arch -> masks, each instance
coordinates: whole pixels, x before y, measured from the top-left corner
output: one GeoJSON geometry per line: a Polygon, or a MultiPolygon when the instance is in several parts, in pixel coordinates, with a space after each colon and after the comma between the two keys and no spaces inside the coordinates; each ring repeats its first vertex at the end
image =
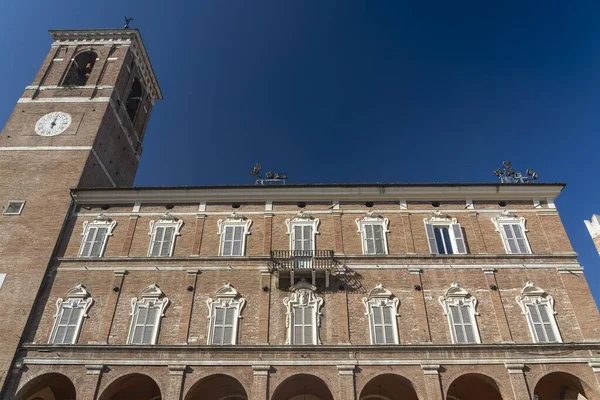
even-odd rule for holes
{"type": "Polygon", "coordinates": [[[130,119],[133,122],[140,106],[142,101],[143,95],[143,89],[141,84],[138,78],[134,78],[134,80],[127,98],[125,106],[130,119]]]}
{"type": "Polygon", "coordinates": [[[61,86],[85,86],[90,76],[98,55],[90,49],[75,56],[72,61],[69,69],[61,86]]]}
{"type": "Polygon", "coordinates": [[[419,400],[414,386],[411,381],[404,377],[396,374],[389,374],[378,375],[368,381],[361,391],[359,398],[361,400],[419,400]]]}
{"type": "Polygon", "coordinates": [[[240,382],[235,378],[226,374],[214,374],[201,379],[190,388],[184,399],[187,400],[247,400],[248,398],[246,390],[240,382]]]}
{"type": "Polygon", "coordinates": [[[535,384],[534,395],[537,395],[539,400],[563,399],[564,400],[581,400],[595,398],[598,394],[585,382],[579,378],[571,374],[564,372],[552,372],[545,375],[535,384]]]}
{"type": "Polygon", "coordinates": [[[162,397],[160,389],[155,380],[145,374],[132,373],[117,378],[107,386],[99,398],[99,400],[146,400],[150,399],[155,400],[160,400],[162,397]]]}
{"type": "Polygon", "coordinates": [[[76,390],[72,381],[64,375],[57,373],[46,373],[32,379],[21,388],[15,397],[16,400],[72,400],[76,399],[76,390]]]}
{"type": "Polygon", "coordinates": [[[287,378],[277,386],[272,397],[272,400],[304,400],[305,397],[308,400],[335,400],[326,383],[322,379],[310,374],[298,374],[287,378]]]}
{"type": "Polygon", "coordinates": [[[446,397],[450,400],[478,400],[482,399],[491,400],[502,400],[501,391],[496,381],[493,379],[485,375],[476,373],[467,373],[456,378],[449,386],[446,397]]]}

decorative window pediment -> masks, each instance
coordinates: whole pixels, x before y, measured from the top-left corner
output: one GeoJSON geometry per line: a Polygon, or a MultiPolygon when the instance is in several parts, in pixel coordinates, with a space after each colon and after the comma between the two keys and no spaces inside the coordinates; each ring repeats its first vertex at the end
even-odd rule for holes
{"type": "Polygon", "coordinates": [[[238,330],[241,313],[246,301],[241,297],[236,289],[232,287],[230,283],[227,283],[216,292],[216,300],[210,298],[206,301],[209,309],[209,319],[210,323],[208,340],[208,344],[219,345],[232,345],[237,343],[238,330]]]}
{"type": "Polygon", "coordinates": [[[358,230],[362,237],[362,244],[363,254],[388,254],[387,234],[389,231],[389,219],[383,217],[370,211],[362,219],[358,218],[355,220],[358,230]]]}
{"type": "Polygon", "coordinates": [[[478,316],[476,309],[478,303],[476,298],[471,295],[468,291],[461,287],[458,283],[454,282],[446,291],[444,295],[439,297],[439,303],[443,306],[444,314],[447,316],[453,342],[459,344],[464,344],[481,343],[477,325],[476,316],[478,316]]]}
{"type": "Polygon", "coordinates": [[[153,283],[141,291],[141,299],[135,298],[131,299],[132,315],[128,344],[156,344],[160,326],[161,318],[164,317],[164,312],[169,302],[168,298],[164,294],[162,290],[157,285],[153,283]]]}
{"type": "Polygon", "coordinates": [[[245,256],[246,238],[250,233],[250,228],[252,224],[252,220],[242,216],[238,215],[234,212],[230,217],[225,220],[220,219],[217,221],[218,227],[218,233],[220,236],[220,255],[225,256],[245,256]]]}
{"type": "Polygon", "coordinates": [[[311,216],[301,211],[292,219],[286,219],[287,232],[290,237],[290,249],[294,251],[313,251],[316,249],[315,242],[315,237],[319,233],[318,229],[320,220],[311,216]]]}
{"type": "Polygon", "coordinates": [[[320,311],[323,304],[323,299],[315,294],[316,287],[301,279],[298,283],[290,288],[292,292],[290,296],[284,298],[283,302],[286,307],[286,319],[287,335],[286,344],[299,345],[312,345],[321,344],[319,332],[321,313],[320,311]]]}
{"type": "Polygon", "coordinates": [[[176,236],[180,236],[180,230],[184,222],[167,213],[157,221],[150,221],[150,244],[148,254],[148,256],[156,257],[165,256],[171,256],[173,252],[176,236]]]}
{"type": "Polygon", "coordinates": [[[526,231],[527,233],[526,221],[524,217],[518,217],[513,213],[505,210],[502,214],[492,219],[497,231],[499,232],[503,241],[507,254],[531,254],[532,252],[527,238],[526,231]]]}
{"type": "Polygon", "coordinates": [[[523,313],[527,317],[528,324],[533,341],[538,343],[551,342],[563,342],[555,318],[556,313],[554,310],[554,301],[553,297],[540,288],[535,286],[531,281],[527,281],[520,295],[515,298],[521,308],[523,313]]]}
{"type": "Polygon", "coordinates": [[[466,245],[461,227],[456,218],[451,218],[438,210],[429,217],[424,219],[426,233],[431,254],[467,254],[466,245]]]}
{"type": "Polygon", "coordinates": [[[83,222],[82,243],[78,255],[80,257],[100,257],[103,255],[109,236],[112,236],[113,231],[117,223],[103,214],[101,214],[93,220],[83,222]]]}
{"type": "Polygon", "coordinates": [[[366,309],[366,314],[369,318],[369,327],[371,344],[399,344],[399,339],[397,321],[399,303],[399,299],[395,296],[381,284],[379,284],[367,294],[369,295],[361,299],[366,309]]]}
{"type": "Polygon", "coordinates": [[[84,285],[80,283],[66,293],[66,300],[59,298],[56,303],[57,311],[55,315],[55,320],[49,342],[51,344],[76,344],[83,323],[83,319],[87,317],[87,313],[93,302],[92,298],[84,285]]]}

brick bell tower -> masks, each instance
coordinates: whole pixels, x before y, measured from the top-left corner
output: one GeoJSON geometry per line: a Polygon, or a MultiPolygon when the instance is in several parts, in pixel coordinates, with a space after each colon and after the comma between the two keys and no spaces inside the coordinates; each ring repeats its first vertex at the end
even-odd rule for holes
{"type": "Polygon", "coordinates": [[[0,389],[4,385],[36,298],[45,285],[49,285],[53,278],[46,272],[71,204],[70,189],[77,187],[126,187],[132,185],[140,159],[144,134],[155,100],[163,98],[139,32],[134,29],[105,30],[50,31],[53,41],[51,48],[32,84],[26,87],[0,136],[0,201],[3,207],[0,219],[0,389]]]}

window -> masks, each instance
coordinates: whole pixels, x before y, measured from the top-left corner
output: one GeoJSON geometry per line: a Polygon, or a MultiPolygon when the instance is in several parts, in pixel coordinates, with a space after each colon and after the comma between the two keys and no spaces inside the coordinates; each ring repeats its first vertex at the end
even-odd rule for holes
{"type": "Polygon", "coordinates": [[[288,235],[290,235],[290,249],[293,251],[314,251],[316,247],[315,244],[315,235],[318,234],[319,219],[316,219],[311,216],[304,213],[305,212],[301,212],[293,219],[286,219],[287,231],[288,235]]]}
{"type": "Polygon", "coordinates": [[[363,254],[388,254],[387,241],[387,234],[389,231],[389,220],[378,215],[376,215],[370,212],[362,219],[355,219],[358,228],[358,232],[362,234],[362,244],[363,254]]]}
{"type": "Polygon", "coordinates": [[[476,313],[477,299],[469,294],[465,289],[461,288],[458,283],[454,282],[446,292],[444,296],[439,296],[439,301],[443,308],[445,316],[447,316],[453,343],[460,344],[470,344],[481,343],[477,326],[476,316],[480,314],[476,313]]]}
{"type": "Polygon", "coordinates": [[[286,321],[287,335],[286,344],[299,345],[311,345],[322,344],[319,335],[320,317],[321,315],[320,310],[323,303],[323,299],[315,295],[316,287],[308,283],[303,279],[291,288],[292,294],[288,297],[284,298],[283,302],[287,309],[286,316],[286,321]]]}
{"type": "Polygon", "coordinates": [[[424,219],[425,227],[431,254],[466,254],[467,250],[461,227],[455,218],[450,218],[446,215],[436,210],[432,217],[424,219]]]}
{"type": "Polygon", "coordinates": [[[525,218],[521,217],[519,218],[507,211],[504,211],[500,217],[491,218],[500,234],[504,244],[507,254],[532,254],[531,249],[526,236],[527,231],[525,218]]]}
{"type": "Polygon", "coordinates": [[[103,215],[101,215],[91,222],[87,221],[83,223],[82,243],[79,252],[79,257],[101,257],[104,253],[108,238],[112,234],[117,222],[103,215]]]}
{"type": "Polygon", "coordinates": [[[87,317],[87,313],[93,301],[88,292],[83,284],[79,284],[67,292],[67,301],[60,298],[57,301],[57,312],[55,316],[55,320],[49,342],[51,344],[76,344],[83,322],[84,317],[87,317]]]}
{"type": "Polygon", "coordinates": [[[156,344],[160,326],[161,319],[164,315],[164,311],[169,301],[164,295],[161,289],[155,284],[151,284],[141,292],[141,301],[134,297],[132,300],[132,316],[128,344],[135,344],[139,345],[146,344],[156,344]]]}
{"type": "Polygon", "coordinates": [[[375,288],[370,291],[367,297],[362,300],[366,308],[366,313],[369,317],[369,328],[371,344],[399,344],[397,320],[399,301],[390,291],[384,288],[382,284],[378,284],[375,288]]]}
{"type": "Polygon", "coordinates": [[[131,89],[125,104],[125,107],[129,117],[132,122],[134,121],[140,106],[142,102],[143,96],[143,91],[142,86],[138,78],[135,78],[132,85],[131,89]]]}
{"type": "Polygon", "coordinates": [[[6,277],[6,273],[0,273],[0,287],[1,289],[4,282],[6,277]]]}
{"type": "Polygon", "coordinates": [[[241,298],[237,290],[228,283],[216,292],[216,300],[208,299],[207,303],[209,310],[209,318],[210,324],[209,331],[208,344],[217,345],[232,345],[237,343],[238,322],[241,317],[241,312],[245,304],[245,299],[241,298]]]}
{"type": "Polygon", "coordinates": [[[85,86],[90,76],[98,55],[90,50],[79,54],[74,58],[67,74],[63,82],[63,86],[85,86]]]}
{"type": "Polygon", "coordinates": [[[171,256],[173,252],[175,241],[175,237],[179,235],[181,227],[184,222],[167,214],[157,221],[150,221],[150,243],[148,256],[159,257],[171,256]]]}
{"type": "Polygon", "coordinates": [[[556,322],[554,308],[554,299],[542,289],[534,286],[532,282],[528,281],[520,296],[516,296],[516,301],[520,306],[524,315],[526,316],[533,342],[538,343],[545,343],[562,342],[559,330],[556,322]]]}
{"type": "Polygon", "coordinates": [[[220,250],[220,255],[225,256],[241,256],[245,255],[246,236],[248,235],[252,220],[239,216],[234,212],[232,216],[224,221],[220,219],[217,221],[218,225],[218,233],[221,237],[220,250]]]}
{"type": "Polygon", "coordinates": [[[10,200],[12,201],[8,201],[4,209],[3,214],[6,215],[19,215],[21,214],[25,204],[25,201],[20,201],[10,200]]]}

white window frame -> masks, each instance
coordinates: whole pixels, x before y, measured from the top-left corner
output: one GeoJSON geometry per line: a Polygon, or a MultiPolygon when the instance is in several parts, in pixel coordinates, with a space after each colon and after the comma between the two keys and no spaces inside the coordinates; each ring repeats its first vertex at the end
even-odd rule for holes
{"type": "Polygon", "coordinates": [[[363,298],[362,301],[366,309],[365,315],[368,316],[369,322],[369,328],[371,344],[376,345],[382,345],[399,344],[399,337],[397,317],[399,316],[398,310],[399,308],[399,299],[396,297],[380,283],[373,289],[369,291],[368,296],[363,298]],[[393,339],[393,343],[376,343],[376,335],[373,311],[373,307],[390,307],[392,311],[390,318],[392,325],[393,339]]]}
{"type": "Polygon", "coordinates": [[[451,218],[445,214],[441,213],[440,211],[436,211],[430,218],[424,218],[425,230],[428,241],[430,252],[431,254],[444,255],[468,254],[465,238],[461,227],[456,218],[451,218]],[[437,240],[434,233],[434,228],[447,228],[452,248],[452,254],[447,253],[439,253],[437,240]],[[456,230],[460,233],[460,237],[457,237],[456,230]],[[460,242],[462,242],[462,250],[460,247],[460,242]]]}
{"type": "MultiPolygon", "coordinates": [[[[217,221],[218,229],[218,233],[220,237],[219,255],[222,256],[232,257],[245,256],[246,252],[246,239],[250,232],[250,228],[252,224],[252,220],[238,215],[234,212],[230,217],[225,220],[220,219],[217,221]],[[242,227],[243,231],[242,233],[241,254],[237,254],[227,255],[224,254],[225,240],[227,228],[233,228],[235,233],[235,227],[242,227]]],[[[233,245],[232,247],[232,253],[233,251],[233,245]]]]}
{"type": "Polygon", "coordinates": [[[457,283],[453,282],[450,287],[446,291],[444,296],[440,296],[438,300],[443,309],[444,314],[447,318],[452,339],[453,344],[480,344],[481,342],[476,316],[480,316],[476,310],[478,303],[477,299],[457,283]],[[464,306],[468,307],[471,324],[473,328],[474,343],[467,342],[463,343],[459,342],[456,333],[456,326],[454,322],[451,310],[454,306],[460,307],[464,306]]]}
{"type": "Polygon", "coordinates": [[[59,298],[56,303],[57,310],[54,316],[54,323],[48,343],[51,344],[75,344],[77,343],[84,319],[88,317],[87,314],[93,302],[93,300],[86,288],[83,284],[80,283],[66,292],[66,300],[59,298]],[[75,307],[83,309],[76,323],[76,327],[71,341],[67,343],[55,343],[56,338],[60,325],[60,321],[66,308],[75,308],[75,307]]]}
{"type": "Polygon", "coordinates": [[[20,215],[22,212],[27,201],[23,200],[8,200],[6,204],[3,211],[3,215],[12,216],[20,215]],[[8,212],[8,207],[13,203],[19,203],[20,207],[18,211],[16,212],[8,212]]]}
{"type": "Polygon", "coordinates": [[[312,226],[312,249],[308,250],[304,249],[301,250],[312,251],[316,251],[316,235],[319,234],[318,228],[319,226],[320,220],[302,212],[301,212],[293,219],[286,219],[285,221],[287,228],[287,233],[290,239],[290,250],[294,251],[299,249],[295,249],[295,227],[302,226],[312,226]]]}
{"type": "Polygon", "coordinates": [[[295,345],[294,331],[294,308],[299,307],[312,309],[312,338],[313,343],[308,344],[317,345],[322,343],[319,334],[319,329],[321,325],[321,308],[323,304],[323,299],[315,295],[316,287],[308,283],[305,279],[301,279],[299,282],[290,288],[292,292],[290,296],[283,299],[283,302],[286,308],[286,324],[287,332],[286,345],[295,345]]]}
{"type": "Polygon", "coordinates": [[[152,345],[156,344],[158,337],[162,318],[165,316],[164,311],[169,303],[169,299],[164,294],[162,290],[157,285],[153,283],[141,291],[141,298],[132,298],[131,303],[132,310],[130,316],[131,316],[130,329],[128,337],[127,344],[132,345],[152,345]],[[138,310],[143,307],[146,308],[154,307],[158,308],[158,315],[156,323],[153,329],[151,343],[133,343],[138,310]]]}
{"type": "MultiPolygon", "coordinates": [[[[108,240],[109,236],[112,236],[117,223],[111,219],[102,214],[101,214],[92,221],[84,221],[83,223],[82,242],[78,253],[78,257],[102,257],[104,253],[108,240]],[[105,236],[98,255],[83,255],[86,243],[93,228],[106,228],[107,232],[105,236]]],[[[93,244],[89,249],[90,254],[93,248],[93,244]]],[[[98,234],[97,233],[97,229],[93,230],[98,234]]]]}
{"type": "Polygon", "coordinates": [[[389,233],[389,219],[373,213],[369,212],[363,219],[357,218],[355,220],[358,229],[357,232],[361,233],[362,251],[364,255],[388,255],[388,250],[387,233],[389,233]],[[383,253],[377,253],[376,246],[374,242],[374,252],[370,253],[368,251],[366,228],[367,225],[377,226],[381,226],[382,230],[383,253]]]}
{"type": "Polygon", "coordinates": [[[0,273],[0,289],[1,289],[4,283],[5,279],[7,275],[6,273],[0,273]]]}
{"type": "Polygon", "coordinates": [[[526,224],[526,219],[523,217],[518,217],[513,213],[506,210],[499,216],[492,218],[492,220],[496,228],[496,231],[500,234],[505,250],[507,254],[532,254],[532,252],[527,234],[528,230],[526,224]],[[504,225],[516,225],[520,226],[522,234],[527,251],[526,253],[513,253],[510,248],[504,229],[504,225]]]}
{"type": "Polygon", "coordinates": [[[150,221],[150,232],[149,230],[150,242],[148,252],[148,257],[168,257],[172,256],[176,240],[176,237],[180,235],[180,231],[183,224],[183,221],[174,217],[169,214],[166,214],[157,221],[150,221]],[[172,240],[170,246],[168,254],[156,256],[152,256],[152,251],[155,245],[156,240],[156,232],[158,227],[162,227],[167,228],[171,227],[174,228],[174,232],[172,240]]]}
{"type": "Polygon", "coordinates": [[[557,313],[554,308],[554,298],[545,292],[545,290],[535,286],[531,281],[527,281],[525,286],[522,290],[520,295],[515,298],[521,308],[522,312],[526,317],[532,340],[535,343],[561,343],[563,342],[555,317],[557,313]],[[528,307],[530,305],[543,306],[547,308],[548,316],[551,327],[557,341],[540,341],[535,328],[533,320],[528,307]]]}
{"type": "Polygon", "coordinates": [[[239,320],[242,318],[241,314],[245,304],[246,300],[240,296],[237,290],[232,287],[230,283],[226,283],[224,286],[217,290],[215,301],[211,298],[207,299],[207,304],[209,311],[208,319],[209,323],[208,345],[233,345],[237,344],[239,324],[239,320]],[[233,309],[235,313],[233,318],[231,338],[230,343],[213,343],[214,336],[216,308],[233,309]]]}

